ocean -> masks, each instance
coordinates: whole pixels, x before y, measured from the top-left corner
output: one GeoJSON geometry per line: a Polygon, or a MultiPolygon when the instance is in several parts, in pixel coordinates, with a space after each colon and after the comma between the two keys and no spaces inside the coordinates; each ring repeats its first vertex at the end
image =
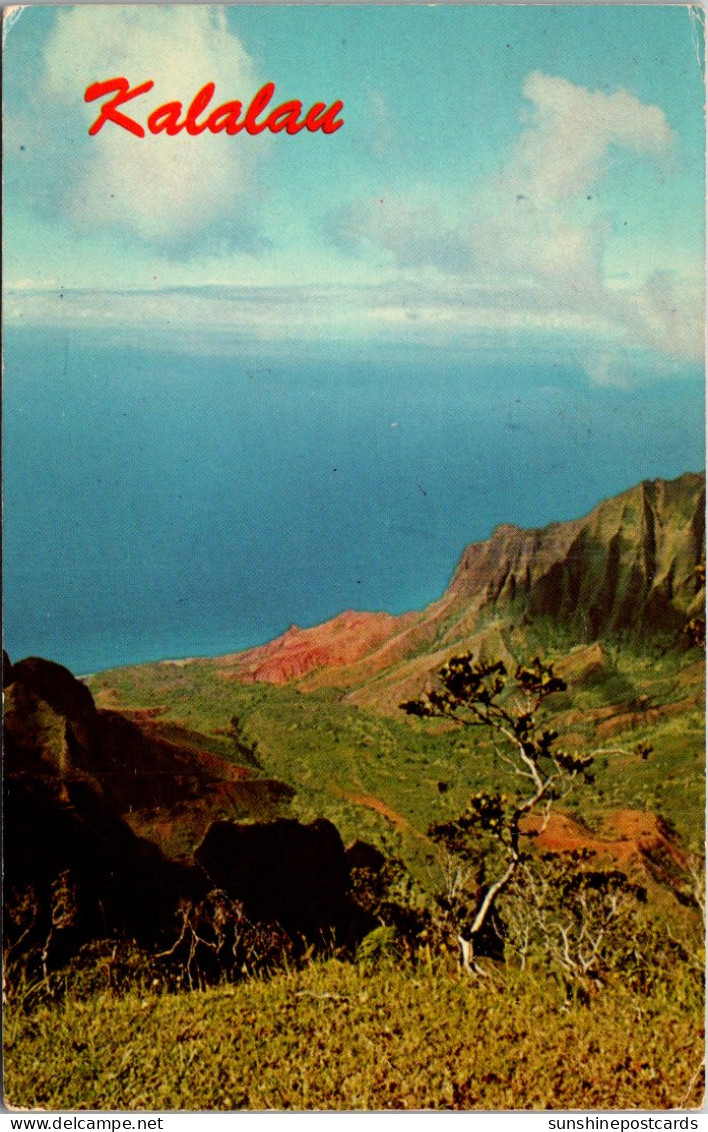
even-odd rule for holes
{"type": "Polygon", "coordinates": [[[578,365],[500,359],[354,357],[270,358],[254,351],[222,356],[115,344],[96,336],[10,329],[4,344],[4,644],[12,659],[42,655],[83,674],[126,663],[231,652],[270,640],[291,625],[310,626],[349,608],[398,612],[421,608],[442,595],[465,544],[486,538],[500,521],[535,527],[585,514],[600,500],[646,478],[674,476],[704,467],[703,375],[697,368],[627,389],[593,387],[578,365]]]}

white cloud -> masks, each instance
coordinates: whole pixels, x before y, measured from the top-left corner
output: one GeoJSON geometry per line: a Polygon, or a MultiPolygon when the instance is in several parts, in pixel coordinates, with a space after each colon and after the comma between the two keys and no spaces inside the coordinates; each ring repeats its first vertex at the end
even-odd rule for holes
{"type": "Polygon", "coordinates": [[[528,309],[506,309],[504,292],[497,288],[475,288],[463,283],[442,295],[438,286],[379,285],[221,286],[178,287],[165,290],[62,290],[61,297],[57,291],[12,289],[6,292],[6,320],[9,325],[60,325],[67,329],[83,326],[118,329],[124,335],[126,325],[138,332],[157,332],[167,327],[177,346],[186,334],[199,334],[205,344],[211,338],[244,339],[272,344],[289,340],[318,341],[322,336],[323,310],[327,311],[327,339],[336,342],[367,341],[373,343],[396,338],[403,343],[437,347],[449,346],[451,337],[472,346],[490,330],[518,333],[549,331],[558,336],[581,332],[605,337],[607,329],[599,318],[592,324],[583,314],[550,312],[543,304],[530,304],[528,309]]]}
{"type": "MultiPolygon", "coordinates": [[[[405,198],[355,203],[331,219],[332,234],[342,247],[364,246],[385,248],[399,270],[428,266],[444,276],[498,286],[495,302],[471,303],[466,315],[470,329],[484,323],[491,329],[535,328],[551,332],[572,330],[591,339],[599,333],[611,344],[620,365],[622,344],[661,351],[666,357],[700,361],[703,353],[703,302],[701,285],[664,268],[633,288],[608,286],[603,261],[613,222],[604,203],[604,184],[611,181],[613,156],[619,150],[663,162],[674,136],[661,108],[644,103],[623,89],[610,94],[584,89],[562,78],[534,72],[527,77],[522,92],[528,103],[517,142],[497,176],[473,186],[454,219],[443,215],[444,192],[419,187],[405,198]]],[[[588,362],[588,374],[595,381],[618,383],[608,350],[588,362]]]]}
{"type": "MultiPolygon", "coordinates": [[[[132,87],[152,78],[154,89],[125,107],[125,112],[143,122],[149,112],[166,101],[180,100],[186,108],[207,80],[216,83],[214,105],[235,98],[247,103],[259,87],[256,68],[237,37],[228,31],[224,9],[187,5],[174,6],[77,6],[57,13],[56,25],[45,50],[44,94],[48,105],[67,106],[91,83],[123,75],[132,87]]],[[[149,135],[141,140],[109,122],[83,146],[75,180],[71,181],[71,167],[63,207],[78,227],[112,226],[159,245],[180,245],[214,227],[221,236],[228,231],[228,222],[235,221],[251,175],[255,153],[262,149],[261,139],[221,136],[149,135]]],[[[86,130],[99,113],[100,101],[85,105],[86,130]]]]}
{"type": "Polygon", "coordinates": [[[24,5],[9,5],[3,9],[2,18],[2,46],[5,48],[10,31],[14,24],[16,24],[23,12],[24,5]]]}
{"type": "Polygon", "coordinates": [[[564,79],[533,71],[524,82],[523,94],[534,106],[534,116],[522,134],[515,157],[505,175],[510,187],[527,194],[536,207],[556,206],[563,201],[571,201],[603,177],[609,146],[615,144],[636,153],[661,153],[672,139],[672,132],[661,109],[642,102],[623,89],[609,95],[579,87],[564,79]]]}
{"type": "Polygon", "coordinates": [[[623,89],[610,95],[578,87],[566,80],[533,71],[524,82],[523,93],[532,107],[515,149],[505,167],[485,192],[473,241],[477,254],[490,272],[529,274],[546,286],[558,287],[569,303],[587,297],[591,287],[596,290],[603,285],[602,261],[609,223],[594,195],[607,174],[611,145],[639,154],[661,155],[670,144],[673,134],[660,108],[644,104],[623,89]]]}
{"type": "Polygon", "coordinates": [[[455,220],[443,215],[439,194],[420,184],[404,193],[389,193],[372,201],[358,201],[333,212],[325,223],[330,237],[343,250],[355,249],[363,240],[374,246],[385,247],[401,268],[419,268],[433,264],[449,272],[468,272],[470,265],[471,250],[455,220]]]}
{"type": "Polygon", "coordinates": [[[705,293],[703,287],[695,285],[671,271],[656,271],[648,278],[644,286],[634,297],[638,320],[650,345],[678,358],[693,359],[702,357],[705,339],[705,293]]]}

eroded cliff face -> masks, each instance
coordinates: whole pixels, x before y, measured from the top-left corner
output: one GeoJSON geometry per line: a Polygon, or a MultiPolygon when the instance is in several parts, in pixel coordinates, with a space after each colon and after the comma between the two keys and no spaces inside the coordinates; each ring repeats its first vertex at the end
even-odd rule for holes
{"type": "Polygon", "coordinates": [[[447,592],[459,601],[467,601],[480,612],[516,611],[529,621],[542,616],[573,628],[583,641],[625,630],[639,634],[680,631],[700,592],[695,570],[703,550],[705,535],[705,476],[687,474],[674,481],[647,481],[597,506],[586,518],[528,531],[506,525],[497,528],[489,540],[467,547],[447,592]]]}
{"type": "MultiPolygon", "coordinates": [[[[433,669],[446,649],[463,646],[504,655],[504,627],[529,624],[540,618],[573,634],[578,644],[623,634],[640,639],[655,639],[658,633],[678,641],[688,618],[704,604],[704,589],[695,573],[705,541],[705,476],[688,473],[674,481],[647,481],[601,504],[582,519],[528,531],[504,523],[487,540],[467,546],[444,596],[424,611],[395,617],[378,613],[346,613],[312,629],[292,629],[268,645],[214,661],[224,676],[245,682],[285,683],[298,680],[303,690],[332,686],[360,689],[399,668],[402,681],[433,669]]],[[[358,697],[366,703],[368,694],[363,690],[358,697]]]]}
{"type": "MultiPolygon", "coordinates": [[[[27,938],[40,950],[51,931],[57,900],[75,899],[76,913],[62,934],[57,963],[85,940],[126,933],[148,944],[171,945],[180,904],[205,899],[213,884],[222,886],[254,916],[285,922],[293,933],[314,931],[345,916],[347,869],[339,836],[329,823],[320,821],[307,827],[283,818],[282,805],[293,789],[218,755],[219,745],[177,723],[159,719],[160,708],[122,711],[97,707],[88,688],[62,666],[33,657],[13,665],[4,657],[5,727],[5,922],[12,941],[27,938]],[[25,936],[33,906],[39,909],[32,936],[25,936]]],[[[529,532],[504,524],[487,540],[467,546],[444,597],[423,611],[399,616],[347,612],[315,629],[293,629],[278,640],[251,652],[194,663],[211,664],[227,679],[283,683],[294,680],[301,691],[337,686],[348,702],[397,715],[400,700],[417,695],[451,651],[467,649],[513,662],[516,628],[542,621],[562,627],[577,647],[557,665],[574,683],[601,674],[607,661],[603,641],[617,635],[680,642],[687,620],[702,608],[705,590],[696,572],[705,538],[705,476],[688,474],[673,482],[649,481],[600,504],[585,518],[529,532]]],[[[684,699],[662,706],[621,704],[595,710],[598,739],[652,720],[652,714],[702,709],[702,698],[690,688],[684,699]]],[[[664,845],[662,829],[613,836],[623,854],[625,841],[664,845]]],[[[376,809],[395,824],[400,817],[380,800],[364,793],[349,800],[376,809]]],[[[553,833],[566,838],[573,832],[567,824],[553,833]]],[[[702,675],[693,674],[702,694],[702,675]]]]}

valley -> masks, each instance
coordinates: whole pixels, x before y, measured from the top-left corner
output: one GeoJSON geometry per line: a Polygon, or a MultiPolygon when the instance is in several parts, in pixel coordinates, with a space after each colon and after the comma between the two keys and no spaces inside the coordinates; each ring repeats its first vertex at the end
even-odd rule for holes
{"type": "MultiPolygon", "coordinates": [[[[702,927],[700,908],[705,804],[705,657],[698,638],[703,607],[704,478],[688,474],[671,483],[648,482],[598,506],[587,518],[533,532],[504,527],[464,551],[445,594],[425,610],[396,616],[348,611],[320,626],[297,629],[248,652],[134,665],[78,679],[51,660],[5,658],[6,963],[14,1018],[8,1046],[12,1098],[27,1097],[25,1049],[33,1049],[32,1018],[61,1033],[87,1009],[98,1019],[107,1000],[129,1004],[134,993],[165,1019],[166,1036],[184,1030],[183,997],[235,982],[239,1010],[249,1010],[251,975],[272,979],[268,1011],[293,1008],[298,1043],[313,1029],[328,1060],[340,1057],[297,995],[350,1000],[352,974],[377,1013],[396,979],[448,995],[466,1027],[464,979],[455,958],[450,850],[442,851],[438,830],[453,829],[472,799],[518,797],[519,773],[494,731],[441,718],[418,718],[400,709],[439,685],[441,665],[454,654],[500,662],[509,684],[500,701],[512,721],[524,710],[511,678],[535,657],[542,657],[558,686],[538,710],[538,722],[571,760],[592,757],[592,768],[568,791],[522,815],[519,829],[527,862],[479,946],[489,965],[490,1010],[503,1012],[511,987],[548,1026],[568,995],[585,1009],[637,1010],[665,1018],[662,994],[691,1002],[690,1016],[700,1018],[702,927]],[[569,933],[599,931],[587,973],[552,944],[560,914],[569,933]]],[[[527,1104],[536,1096],[510,1066],[506,1092],[483,1086],[478,1069],[428,1092],[397,1086],[392,1108],[424,1103],[434,1107],[505,1104],[519,1087],[527,1104]]],[[[468,876],[454,899],[481,901],[503,842],[486,837],[474,869],[458,860],[457,877],[468,876]]],[[[621,1095],[623,1099],[673,1097],[677,1080],[687,1097],[700,1086],[692,1060],[621,1095]]],[[[291,1083],[268,1093],[245,1092],[241,1104],[307,1105],[310,1093],[291,1083]]],[[[359,1092],[341,1084],[352,1105],[387,1107],[372,1066],[359,1092]]],[[[49,1063],[38,1098],[74,1103],[49,1063]]],[[[608,1066],[578,1097],[610,1105],[608,1066]]],[[[138,1073],[120,1103],[145,1107],[144,1078],[138,1073]]],[[[414,994],[408,1006],[420,1019],[420,1034],[435,1024],[414,994]]],[[[563,1098],[550,1079],[538,1095],[551,1108],[563,1098]]],[[[161,1054],[163,1071],[171,1064],[171,1047],[161,1054]]]]}
{"type": "Polygon", "coordinates": [[[673,824],[683,842],[698,852],[703,824],[704,664],[700,650],[691,648],[682,628],[702,605],[703,591],[695,573],[704,537],[704,478],[688,474],[675,482],[644,484],[598,506],[586,519],[529,532],[502,526],[487,543],[471,545],[463,554],[446,593],[423,612],[398,616],[347,612],[319,627],[289,630],[274,642],[240,654],[129,667],[103,673],[87,681],[100,708],[151,709],[156,723],[195,728],[227,759],[238,759],[226,732],[234,714],[259,751],[260,777],[271,776],[294,788],[293,811],[303,818],[329,817],[347,839],[367,837],[383,848],[397,846],[420,867],[425,830],[430,823],[462,809],[472,788],[505,782],[503,770],[480,742],[453,728],[406,719],[397,705],[432,682],[435,669],[453,652],[470,651],[482,658],[499,657],[512,666],[536,654],[553,661],[569,690],[547,706],[563,742],[598,751],[595,785],[568,800],[574,815],[584,823],[596,822],[613,809],[651,810],[673,824]],[[639,764],[621,752],[641,741],[653,745],[652,758],[639,764]]]}

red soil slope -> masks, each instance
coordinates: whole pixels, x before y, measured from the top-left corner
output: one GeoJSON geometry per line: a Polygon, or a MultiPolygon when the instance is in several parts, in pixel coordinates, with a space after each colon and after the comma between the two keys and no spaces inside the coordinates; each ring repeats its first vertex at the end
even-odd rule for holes
{"type": "Polygon", "coordinates": [[[596,834],[584,828],[565,813],[552,813],[545,825],[537,815],[528,817],[523,825],[526,832],[536,831],[535,846],[543,852],[561,853],[577,850],[587,850],[601,858],[608,858],[625,868],[632,863],[651,862],[655,865],[670,861],[683,870],[686,866],[686,858],[673,839],[668,828],[659,816],[651,812],[627,809],[613,811],[606,817],[602,830],[596,834]]]}
{"type": "Polygon", "coordinates": [[[394,635],[406,628],[417,619],[418,614],[408,614],[398,617],[385,613],[375,613],[346,611],[333,619],[310,629],[303,629],[293,626],[284,635],[269,643],[236,655],[219,658],[219,668],[223,674],[244,683],[264,682],[278,684],[298,679],[315,669],[325,667],[342,667],[354,664],[394,635]]]}

